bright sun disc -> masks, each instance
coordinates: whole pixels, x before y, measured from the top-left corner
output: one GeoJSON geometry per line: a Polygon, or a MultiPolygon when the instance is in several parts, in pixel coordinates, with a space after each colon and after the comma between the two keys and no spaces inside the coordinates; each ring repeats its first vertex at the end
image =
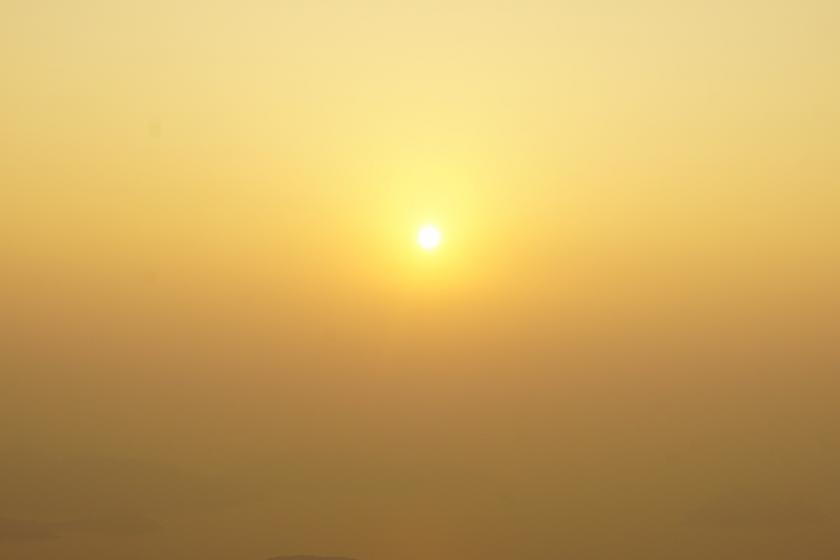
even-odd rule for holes
{"type": "Polygon", "coordinates": [[[430,251],[435,249],[442,243],[442,235],[440,231],[436,226],[430,225],[426,225],[419,230],[417,238],[418,243],[424,250],[430,251]]]}

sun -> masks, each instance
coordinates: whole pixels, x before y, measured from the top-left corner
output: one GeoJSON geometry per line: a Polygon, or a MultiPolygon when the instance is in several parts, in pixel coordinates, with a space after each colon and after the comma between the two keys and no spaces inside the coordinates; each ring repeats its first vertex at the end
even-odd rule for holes
{"type": "Polygon", "coordinates": [[[417,235],[417,242],[421,248],[427,251],[432,251],[438,248],[441,244],[443,240],[442,234],[439,228],[435,225],[427,224],[420,228],[417,235]]]}

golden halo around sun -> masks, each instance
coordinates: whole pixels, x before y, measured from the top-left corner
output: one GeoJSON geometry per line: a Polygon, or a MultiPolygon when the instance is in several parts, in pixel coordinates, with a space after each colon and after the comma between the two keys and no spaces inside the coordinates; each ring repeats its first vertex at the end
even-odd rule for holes
{"type": "Polygon", "coordinates": [[[436,249],[441,245],[443,238],[441,231],[437,226],[428,223],[420,228],[417,234],[417,244],[423,249],[427,251],[432,251],[436,249]]]}

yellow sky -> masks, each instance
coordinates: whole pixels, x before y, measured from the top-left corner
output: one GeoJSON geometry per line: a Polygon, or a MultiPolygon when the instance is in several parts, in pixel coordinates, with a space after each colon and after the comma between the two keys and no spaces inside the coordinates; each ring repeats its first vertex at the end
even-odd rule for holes
{"type": "Polygon", "coordinates": [[[0,476],[0,557],[85,559],[260,559],[296,552],[352,555],[371,560],[546,558],[835,558],[840,544],[830,529],[840,516],[837,386],[840,286],[840,6],[836,1],[384,1],[5,1],[0,4],[0,446],[9,474],[0,476]],[[432,254],[417,249],[416,230],[428,222],[441,226],[446,242],[432,254]],[[28,539],[19,521],[57,538],[28,539]],[[84,520],[87,531],[61,528],[84,520]]]}

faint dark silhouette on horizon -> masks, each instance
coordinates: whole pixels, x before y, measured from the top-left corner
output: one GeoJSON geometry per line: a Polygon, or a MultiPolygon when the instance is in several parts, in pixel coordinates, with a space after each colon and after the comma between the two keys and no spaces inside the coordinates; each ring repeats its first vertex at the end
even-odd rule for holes
{"type": "Polygon", "coordinates": [[[348,557],[336,556],[327,556],[305,555],[288,555],[284,556],[278,556],[270,558],[269,560],[358,560],[353,558],[348,557]]]}
{"type": "Polygon", "coordinates": [[[144,534],[159,528],[157,522],[144,516],[122,515],[121,516],[101,517],[61,522],[30,520],[0,517],[0,542],[7,541],[39,541],[55,539],[66,533],[89,533],[127,536],[144,534]]]}

